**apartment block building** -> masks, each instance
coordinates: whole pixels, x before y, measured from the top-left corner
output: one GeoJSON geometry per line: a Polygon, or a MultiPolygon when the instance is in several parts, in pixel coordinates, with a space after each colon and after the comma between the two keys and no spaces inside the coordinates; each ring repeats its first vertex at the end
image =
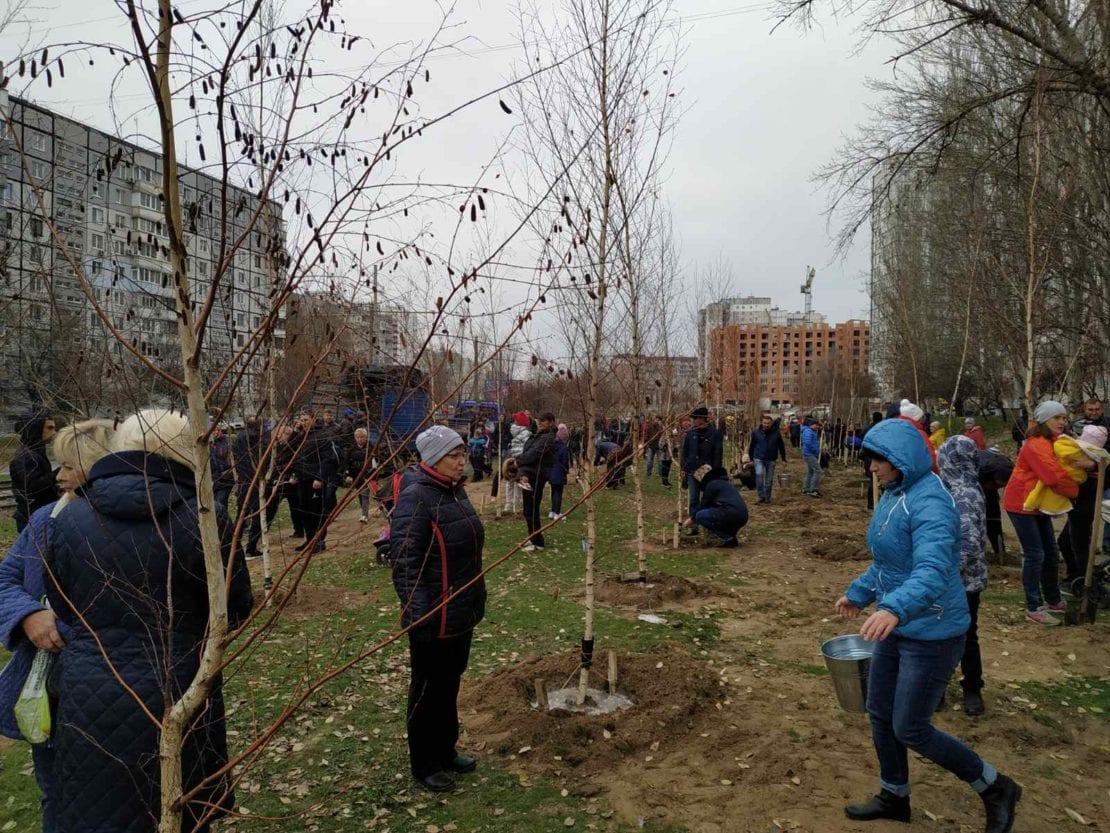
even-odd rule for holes
{"type": "Polygon", "coordinates": [[[710,354],[711,332],[725,326],[756,326],[797,327],[813,324],[820,325],[826,323],[825,315],[786,310],[772,305],[771,297],[747,295],[726,298],[707,304],[698,311],[698,353],[702,363],[702,374],[704,378],[711,375],[710,354]]]}
{"type": "MultiPolygon", "coordinates": [[[[161,155],[0,91],[0,419],[43,401],[86,409],[107,410],[124,397],[156,399],[157,387],[136,387],[137,380],[148,384],[153,374],[126,373],[136,365],[120,338],[155,364],[173,372],[180,362],[163,206],[161,155]],[[111,336],[94,307],[94,299],[108,317],[118,336],[111,336]],[[103,402],[94,401],[98,386],[103,402]]],[[[203,367],[210,378],[246,347],[270,310],[269,297],[285,251],[285,228],[277,211],[259,214],[259,201],[249,192],[183,166],[179,170],[182,207],[186,221],[187,270],[194,307],[208,295],[213,277],[224,264],[222,290],[215,296],[203,345],[203,367]],[[254,215],[260,215],[250,234],[243,234],[254,215]],[[242,239],[234,253],[226,247],[242,239]]],[[[260,394],[264,350],[236,360],[242,377],[238,400],[245,407],[260,394]]],[[[280,320],[272,335],[279,351],[285,334],[280,320]]]]}
{"type": "Polygon", "coordinates": [[[858,376],[867,374],[870,348],[870,324],[862,320],[851,320],[830,326],[825,322],[777,326],[755,325],[724,325],[710,332],[708,356],[710,367],[708,388],[711,402],[749,402],[764,398],[769,399],[773,407],[787,407],[799,404],[813,404],[828,397],[822,390],[822,380],[834,374],[858,376]]]}

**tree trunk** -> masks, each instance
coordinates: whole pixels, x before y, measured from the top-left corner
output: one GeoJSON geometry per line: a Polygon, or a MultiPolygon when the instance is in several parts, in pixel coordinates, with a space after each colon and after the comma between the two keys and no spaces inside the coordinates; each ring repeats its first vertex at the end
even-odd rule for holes
{"type": "MultiPolygon", "coordinates": [[[[600,363],[606,302],[607,281],[608,237],[614,177],[609,119],[608,88],[609,2],[605,0],[602,7],[601,58],[599,69],[599,88],[600,120],[605,160],[598,251],[597,311],[589,367],[589,406],[587,416],[587,430],[591,431],[597,410],[600,363]]],[[[596,509],[592,486],[592,458],[587,442],[584,455],[586,466],[587,547],[584,584],[585,594],[585,608],[583,642],[577,694],[577,705],[585,704],[594,639],[594,577],[596,542],[596,509]]],[[[592,434],[587,434],[587,440],[593,440],[592,434]]]]}
{"type": "MultiPolygon", "coordinates": [[[[208,632],[204,641],[198,671],[180,698],[171,705],[163,717],[159,746],[161,784],[159,833],[180,833],[182,817],[181,797],[183,793],[181,755],[186,726],[207,697],[214,677],[223,657],[228,629],[226,586],[214,501],[208,443],[207,411],[188,282],[176,153],[172,96],[170,86],[170,58],[173,19],[170,0],[159,0],[159,22],[153,90],[158,107],[163,151],[163,182],[171,267],[176,293],[176,310],[189,422],[195,439],[194,462],[199,507],[198,518],[205,565],[209,609],[208,632]]],[[[132,6],[132,23],[136,29],[140,23],[132,6]]]]}

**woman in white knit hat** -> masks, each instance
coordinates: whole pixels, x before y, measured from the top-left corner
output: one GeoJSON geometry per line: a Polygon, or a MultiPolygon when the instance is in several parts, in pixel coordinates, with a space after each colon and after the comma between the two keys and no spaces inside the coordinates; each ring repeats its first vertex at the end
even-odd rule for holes
{"type": "Polygon", "coordinates": [[[1045,625],[1059,625],[1060,621],[1054,614],[1066,611],[1066,603],[1062,600],[1058,578],[1059,553],[1051,517],[1036,510],[1024,509],[1027,498],[1039,481],[1062,496],[1074,499],[1078,493],[1078,486],[1056,458],[1052,443],[1065,430],[1067,423],[1067,410],[1060,402],[1048,400],[1038,405],[1034,413],[1034,424],[1029,430],[1005,489],[1003,506],[1011,520],[1023,549],[1023,568],[1022,581],[1026,599],[1026,620],[1045,625]]]}
{"type": "Polygon", "coordinates": [[[485,613],[486,590],[482,574],[484,527],[467,496],[463,475],[467,450],[461,436],[449,427],[435,425],[421,433],[415,442],[422,461],[413,479],[407,479],[392,515],[390,539],[394,586],[402,606],[402,626],[408,628],[411,673],[407,717],[411,772],[416,782],[434,793],[454,790],[456,775],[473,771],[478,761],[456,750],[459,733],[457,698],[461,680],[468,663],[473,631],[485,613]]]}

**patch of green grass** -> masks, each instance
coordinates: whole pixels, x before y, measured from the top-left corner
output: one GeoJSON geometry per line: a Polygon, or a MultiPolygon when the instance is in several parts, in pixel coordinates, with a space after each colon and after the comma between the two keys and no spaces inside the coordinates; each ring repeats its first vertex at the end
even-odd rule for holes
{"type": "Polygon", "coordinates": [[[1021,685],[1022,695],[1038,705],[1037,717],[1044,710],[1054,714],[1066,714],[1071,717],[1085,714],[1103,720],[1110,719],[1110,678],[1067,675],[1058,681],[1048,683],[1038,682],[1029,682],[1021,685]]]}
{"type": "Polygon", "coordinates": [[[10,514],[5,513],[0,519],[0,559],[9,550],[16,540],[17,534],[15,522],[10,514]]]}
{"type": "MultiPolygon", "coordinates": [[[[40,806],[41,795],[33,774],[31,758],[31,748],[29,744],[0,738],[0,831],[5,829],[29,833],[36,833],[41,829],[40,806]],[[5,828],[10,822],[14,822],[13,826],[5,828]]],[[[0,647],[0,669],[8,662],[9,654],[0,647]]]]}
{"type": "Polygon", "coordinates": [[[32,771],[30,745],[22,742],[0,741],[0,822],[0,829],[11,822],[16,823],[8,829],[22,833],[31,833],[41,830],[40,805],[41,796],[32,771]]]}

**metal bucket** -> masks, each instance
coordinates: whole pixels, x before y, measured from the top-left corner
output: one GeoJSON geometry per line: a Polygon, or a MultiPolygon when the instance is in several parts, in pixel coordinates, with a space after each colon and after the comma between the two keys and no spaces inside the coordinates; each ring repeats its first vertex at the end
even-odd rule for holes
{"type": "Polygon", "coordinates": [[[820,649],[831,676],[839,705],[844,710],[850,712],[865,713],[870,662],[874,646],[857,633],[832,638],[824,642],[820,649]]]}

